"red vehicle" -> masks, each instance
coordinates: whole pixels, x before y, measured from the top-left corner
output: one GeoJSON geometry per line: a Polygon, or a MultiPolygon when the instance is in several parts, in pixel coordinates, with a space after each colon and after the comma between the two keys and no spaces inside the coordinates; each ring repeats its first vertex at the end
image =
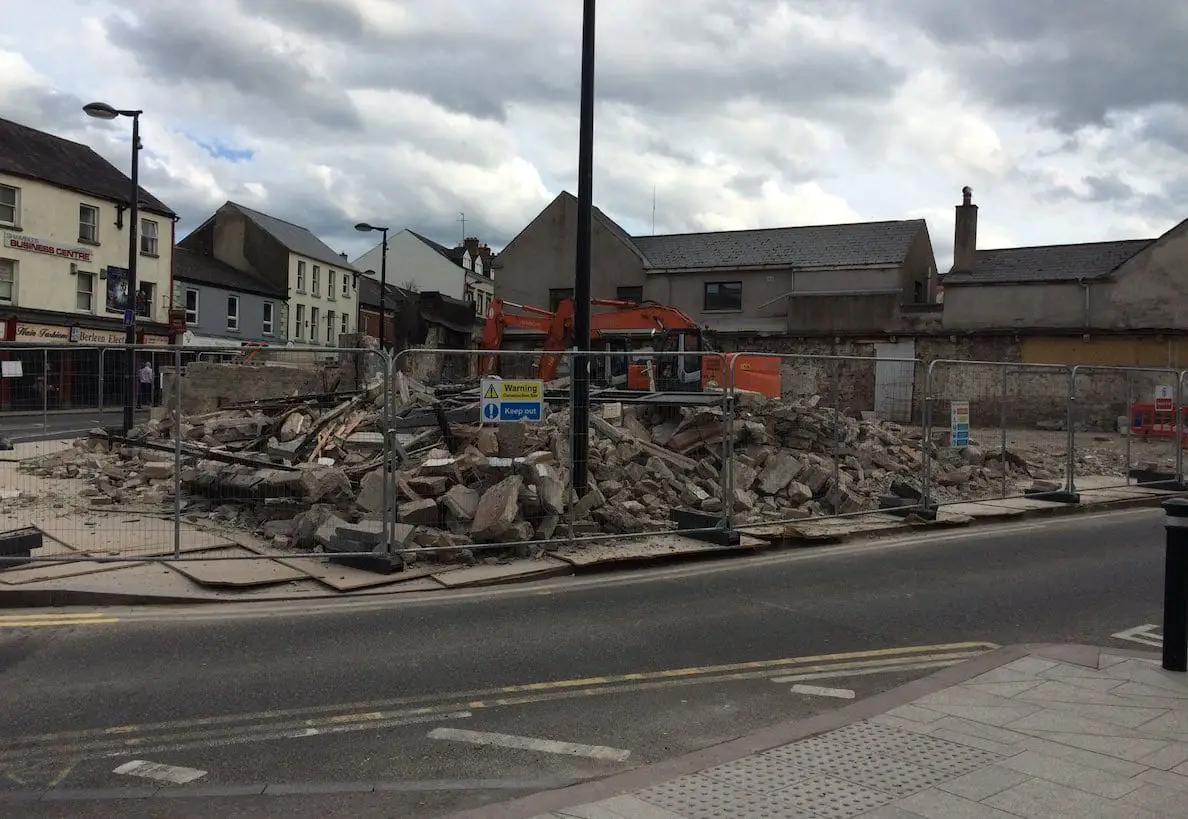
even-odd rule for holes
{"type": "MultiPolygon", "coordinates": [[[[780,397],[780,362],[778,357],[742,354],[704,355],[712,351],[707,335],[694,320],[676,308],[658,303],[592,299],[591,305],[605,309],[591,314],[591,349],[621,353],[621,355],[594,357],[591,364],[595,383],[625,387],[632,390],[686,392],[726,388],[733,370],[737,389],[757,392],[769,397],[780,397]]],[[[490,306],[483,341],[484,350],[501,350],[506,327],[526,329],[546,336],[535,376],[547,381],[555,377],[562,356],[557,354],[572,346],[574,307],[573,299],[562,300],[556,312],[495,299],[490,306]],[[524,312],[508,312],[507,306],[524,312]]],[[[483,375],[499,373],[498,356],[484,356],[479,366],[483,375]]]]}

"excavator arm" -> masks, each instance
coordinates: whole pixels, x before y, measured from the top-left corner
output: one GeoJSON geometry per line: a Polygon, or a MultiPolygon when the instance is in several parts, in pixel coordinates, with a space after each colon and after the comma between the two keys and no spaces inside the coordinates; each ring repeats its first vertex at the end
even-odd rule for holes
{"type": "MultiPolygon", "coordinates": [[[[482,349],[490,351],[499,351],[502,347],[505,327],[523,328],[547,335],[551,333],[554,325],[555,314],[546,310],[496,298],[489,305],[487,318],[482,341],[482,349]],[[524,312],[507,312],[508,307],[524,312]]],[[[497,355],[483,355],[480,359],[480,375],[491,375],[499,371],[497,355]]]]}

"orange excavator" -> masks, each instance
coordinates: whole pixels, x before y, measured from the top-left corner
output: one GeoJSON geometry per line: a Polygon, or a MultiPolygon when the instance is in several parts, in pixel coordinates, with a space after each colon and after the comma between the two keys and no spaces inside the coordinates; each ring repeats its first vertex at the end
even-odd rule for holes
{"type": "MultiPolygon", "coordinates": [[[[593,356],[590,362],[593,381],[597,384],[651,392],[688,392],[721,389],[729,385],[732,373],[736,387],[775,398],[780,397],[780,361],[777,357],[735,353],[705,355],[713,352],[708,336],[694,320],[675,307],[651,302],[592,299],[591,305],[604,309],[591,314],[591,349],[596,352],[602,350],[620,355],[593,356]]],[[[535,376],[546,381],[555,378],[562,352],[573,345],[574,300],[564,299],[555,312],[494,298],[490,306],[483,338],[483,350],[502,350],[505,329],[511,326],[546,336],[535,376]]],[[[483,356],[479,367],[484,376],[499,372],[499,356],[483,356]]]]}

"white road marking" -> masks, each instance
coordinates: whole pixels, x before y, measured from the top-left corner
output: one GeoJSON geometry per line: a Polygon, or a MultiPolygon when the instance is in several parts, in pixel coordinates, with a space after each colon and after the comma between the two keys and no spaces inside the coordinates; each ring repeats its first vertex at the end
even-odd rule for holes
{"type": "Polygon", "coordinates": [[[603,746],[597,746],[511,735],[446,728],[436,728],[427,735],[432,739],[457,741],[480,745],[486,745],[584,757],[620,762],[626,761],[630,755],[631,751],[603,746]]]}
{"type": "Polygon", "coordinates": [[[206,771],[186,767],[165,765],[144,760],[135,760],[119,766],[113,772],[117,774],[136,776],[159,781],[163,781],[175,784],[185,784],[196,780],[206,775],[206,771]]]}
{"type": "Polygon", "coordinates": [[[791,693],[827,697],[850,700],[855,698],[855,692],[849,689],[831,688],[809,685],[798,684],[792,686],[791,693]]]}
{"type": "Polygon", "coordinates": [[[1163,648],[1163,637],[1158,632],[1159,626],[1152,624],[1146,624],[1112,634],[1113,638],[1137,643],[1148,646],[1159,648],[1163,648]]]}

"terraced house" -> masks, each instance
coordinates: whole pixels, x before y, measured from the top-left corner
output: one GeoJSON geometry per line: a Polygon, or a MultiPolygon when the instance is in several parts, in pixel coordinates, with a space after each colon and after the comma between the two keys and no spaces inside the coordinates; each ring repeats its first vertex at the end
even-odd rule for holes
{"type": "Polygon", "coordinates": [[[124,311],[134,309],[137,315],[138,343],[168,346],[173,236],[176,215],[169,207],[143,188],[139,190],[140,212],[137,285],[133,294],[129,287],[128,209],[131,179],[89,147],[0,118],[0,341],[78,345],[74,350],[6,353],[6,359],[14,363],[0,382],[0,407],[95,405],[101,397],[119,402],[123,387],[119,378],[128,371],[121,351],[108,351],[101,364],[95,345],[125,343],[124,311]]]}

